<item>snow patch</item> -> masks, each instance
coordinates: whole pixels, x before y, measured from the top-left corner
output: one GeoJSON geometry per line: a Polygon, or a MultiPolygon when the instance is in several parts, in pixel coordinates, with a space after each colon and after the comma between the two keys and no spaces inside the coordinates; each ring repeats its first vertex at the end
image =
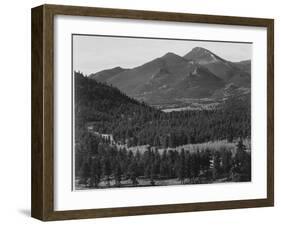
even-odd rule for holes
{"type": "Polygon", "coordinates": [[[194,75],[198,74],[197,73],[197,68],[198,70],[197,66],[192,73],[194,75]]]}
{"type": "Polygon", "coordinates": [[[211,62],[217,62],[218,61],[216,57],[212,54],[210,54],[211,57],[213,61],[211,62]]]}

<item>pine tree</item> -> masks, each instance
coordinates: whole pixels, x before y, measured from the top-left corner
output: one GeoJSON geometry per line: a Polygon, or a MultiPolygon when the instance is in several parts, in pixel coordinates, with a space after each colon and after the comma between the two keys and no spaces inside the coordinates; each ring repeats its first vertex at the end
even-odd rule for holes
{"type": "Polygon", "coordinates": [[[161,155],[160,168],[160,176],[163,178],[168,178],[169,176],[169,172],[168,159],[167,152],[166,148],[163,152],[162,157],[161,155]]]}
{"type": "Polygon", "coordinates": [[[243,143],[242,139],[241,138],[236,146],[237,150],[237,153],[240,153],[238,152],[243,153],[246,149],[246,147],[243,143]]]}
{"type": "Polygon", "coordinates": [[[137,163],[135,159],[133,159],[130,164],[129,167],[129,177],[132,182],[133,185],[137,185],[138,183],[137,179],[138,173],[138,167],[137,163]]]}
{"type": "Polygon", "coordinates": [[[232,166],[232,155],[231,151],[225,150],[223,150],[222,155],[222,168],[224,173],[229,174],[230,172],[230,170],[232,166]]]}
{"type": "Polygon", "coordinates": [[[106,156],[103,161],[103,175],[105,175],[107,183],[107,186],[110,187],[110,182],[111,168],[111,164],[109,158],[106,156]]]}
{"type": "Polygon", "coordinates": [[[90,182],[90,186],[93,187],[97,188],[99,184],[101,179],[102,169],[100,161],[101,160],[97,157],[93,157],[91,160],[91,165],[90,182]]]}
{"type": "Polygon", "coordinates": [[[155,184],[155,180],[154,179],[155,175],[154,170],[154,166],[152,163],[149,169],[150,169],[150,183],[153,187],[155,184]]]}
{"type": "Polygon", "coordinates": [[[214,154],[213,159],[213,179],[216,180],[219,176],[221,168],[221,156],[220,152],[216,151],[214,154]]]}
{"type": "Polygon", "coordinates": [[[115,185],[118,187],[122,186],[121,185],[122,175],[122,171],[120,163],[117,161],[115,165],[114,173],[115,185]]]}
{"type": "Polygon", "coordinates": [[[90,167],[88,161],[84,161],[83,165],[82,166],[80,181],[81,184],[83,184],[87,185],[87,182],[90,176],[90,167]]]}
{"type": "Polygon", "coordinates": [[[159,175],[160,173],[161,157],[157,148],[156,148],[154,152],[154,161],[153,166],[154,164],[154,171],[155,175],[159,175]]]}
{"type": "Polygon", "coordinates": [[[154,186],[155,184],[155,180],[154,182],[155,176],[155,170],[156,172],[155,168],[156,170],[155,163],[155,154],[154,152],[150,150],[150,169],[149,167],[150,173],[149,171],[150,177],[150,184],[154,186]]]}
{"type": "Polygon", "coordinates": [[[185,177],[190,179],[191,175],[191,170],[190,159],[190,155],[189,151],[186,151],[185,160],[186,171],[185,172],[185,177]]]}
{"type": "Polygon", "coordinates": [[[235,180],[240,181],[250,181],[251,179],[251,154],[246,152],[246,147],[243,143],[242,139],[241,138],[236,146],[236,153],[234,159],[234,167],[233,171],[236,176],[235,180]]]}
{"type": "Polygon", "coordinates": [[[211,155],[210,150],[207,149],[207,150],[202,151],[201,154],[201,167],[203,171],[207,171],[210,167],[211,161],[211,155]]]}
{"type": "Polygon", "coordinates": [[[185,176],[186,178],[186,164],[185,153],[184,149],[181,149],[180,156],[178,160],[178,178],[181,182],[181,184],[184,184],[185,176]]]}

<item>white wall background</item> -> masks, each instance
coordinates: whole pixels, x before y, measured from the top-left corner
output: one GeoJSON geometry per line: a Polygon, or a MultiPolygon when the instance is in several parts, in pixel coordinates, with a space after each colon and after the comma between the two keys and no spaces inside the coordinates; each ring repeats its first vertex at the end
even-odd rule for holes
{"type": "Polygon", "coordinates": [[[44,3],[57,4],[64,4],[106,7],[151,10],[223,15],[257,17],[275,18],[275,147],[275,208],[265,208],[230,210],[189,213],[111,218],[56,222],[48,223],[54,225],[122,225],[170,225],[174,224],[181,225],[226,225],[230,226],[245,225],[279,225],[281,221],[280,217],[281,209],[281,182],[280,178],[281,164],[279,151],[281,144],[279,137],[281,133],[281,123],[280,119],[281,107],[279,99],[281,95],[280,66],[281,50],[281,27],[280,2],[273,0],[261,1],[239,0],[165,0],[142,0],[138,1],[126,0],[94,0],[90,1],[82,0],[65,0],[33,1],[29,0],[23,1],[10,0],[1,2],[0,13],[0,25],[1,29],[0,42],[0,125],[0,177],[0,225],[43,225],[40,221],[30,218],[30,158],[30,138],[30,94],[31,88],[30,83],[30,8],[44,3]]]}

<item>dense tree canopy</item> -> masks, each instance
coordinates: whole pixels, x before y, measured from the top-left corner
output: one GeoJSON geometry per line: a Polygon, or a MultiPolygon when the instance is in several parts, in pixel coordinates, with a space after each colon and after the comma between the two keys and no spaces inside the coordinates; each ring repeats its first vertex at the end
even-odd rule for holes
{"type": "Polygon", "coordinates": [[[82,160],[76,163],[75,174],[77,179],[79,179],[79,183],[85,186],[98,188],[102,181],[106,187],[114,186],[119,187],[123,186],[121,181],[130,181],[128,185],[137,186],[140,179],[145,179],[149,181],[149,185],[153,186],[157,182],[168,179],[177,179],[181,184],[192,183],[209,183],[221,179],[228,181],[251,181],[251,154],[245,150],[242,140],[238,142],[235,153],[228,150],[215,151],[209,149],[191,152],[183,149],[181,151],[173,150],[165,150],[160,154],[157,148],[149,148],[143,152],[137,151],[133,153],[125,148],[119,149],[115,146],[109,145],[96,136],[92,135],[88,137],[84,136],[85,142],[99,143],[97,149],[99,151],[93,151],[82,145],[80,149],[75,152],[77,158],[82,160]]]}
{"type": "Polygon", "coordinates": [[[218,180],[245,181],[251,180],[251,156],[243,143],[243,139],[249,139],[251,128],[250,101],[249,96],[229,98],[223,102],[214,110],[195,110],[166,113],[135,100],[113,87],[88,78],[76,72],[75,79],[75,176],[83,186],[99,188],[103,182],[107,187],[114,186],[124,186],[121,181],[129,181],[132,186],[137,186],[140,180],[147,179],[150,185],[154,185],[162,180],[175,179],[183,183],[207,183],[218,180]],[[193,151],[183,149],[179,151],[169,149],[186,144],[193,144],[217,140],[238,141],[235,152],[228,150],[213,151],[209,149],[193,151]],[[138,146],[141,145],[148,145],[147,150],[133,152],[128,150],[128,146],[138,146]],[[113,143],[108,136],[102,137],[101,134],[113,135],[113,143]],[[159,148],[165,149],[159,152],[159,148]]]}
{"type": "Polygon", "coordinates": [[[101,133],[112,134],[115,140],[120,142],[129,146],[144,145],[148,144],[152,146],[165,147],[174,147],[191,143],[200,143],[215,140],[222,140],[226,139],[231,142],[234,138],[249,138],[251,135],[251,123],[250,100],[249,96],[243,97],[234,97],[227,100],[214,110],[196,110],[165,113],[157,109],[150,107],[127,96],[116,88],[95,81],[86,77],[79,73],[75,73],[75,120],[76,140],[80,140],[80,132],[84,130],[88,126],[92,126],[93,130],[101,133]]]}

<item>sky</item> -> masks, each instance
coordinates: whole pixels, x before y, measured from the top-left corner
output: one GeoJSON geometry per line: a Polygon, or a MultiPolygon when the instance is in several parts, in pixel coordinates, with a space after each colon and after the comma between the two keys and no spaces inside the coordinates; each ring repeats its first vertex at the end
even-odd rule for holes
{"type": "Polygon", "coordinates": [[[149,61],[162,56],[168,52],[172,52],[181,56],[185,55],[195,47],[202,47],[207,49],[224,59],[234,62],[251,59],[252,49],[252,44],[246,43],[219,42],[201,41],[179,40],[132,38],[105,36],[79,35],[73,35],[73,70],[82,72],[87,75],[106,69],[108,69],[119,66],[125,68],[131,68],[139,66],[149,61]]]}

